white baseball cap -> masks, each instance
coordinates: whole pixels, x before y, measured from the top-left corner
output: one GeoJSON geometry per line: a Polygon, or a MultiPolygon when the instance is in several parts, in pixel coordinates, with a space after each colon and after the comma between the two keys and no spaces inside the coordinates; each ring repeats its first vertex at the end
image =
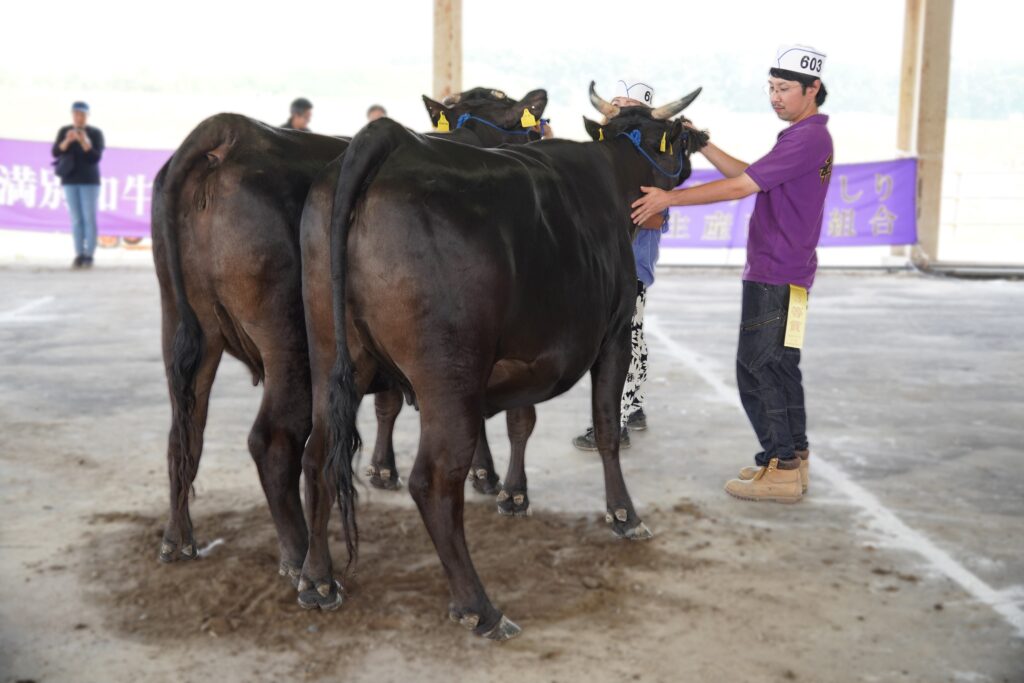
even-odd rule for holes
{"type": "Polygon", "coordinates": [[[811,47],[803,45],[785,45],[779,47],[773,68],[781,69],[814,77],[820,79],[826,58],[825,54],[811,47]]]}
{"type": "Polygon", "coordinates": [[[616,83],[615,97],[624,97],[638,101],[649,107],[653,107],[654,93],[653,87],[637,79],[621,79],[616,83]]]}

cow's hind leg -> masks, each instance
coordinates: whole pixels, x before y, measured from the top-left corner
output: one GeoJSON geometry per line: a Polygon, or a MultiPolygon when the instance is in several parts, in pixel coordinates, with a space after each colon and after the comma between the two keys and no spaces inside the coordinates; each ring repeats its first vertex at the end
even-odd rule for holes
{"type": "Polygon", "coordinates": [[[393,434],[395,422],[402,408],[403,398],[402,392],[398,390],[390,390],[375,394],[375,409],[377,420],[377,435],[373,455],[365,473],[373,487],[385,490],[397,490],[402,483],[398,474],[393,443],[393,434]]]}
{"type": "MultiPolygon", "coordinates": [[[[198,469],[200,458],[202,453],[210,392],[223,351],[223,346],[219,336],[208,336],[200,343],[199,362],[194,378],[193,399],[190,406],[181,405],[180,400],[172,400],[172,424],[168,438],[168,472],[170,484],[170,514],[163,534],[158,557],[161,562],[169,563],[179,560],[198,559],[198,552],[189,510],[189,497],[198,469]]],[[[165,345],[165,355],[170,349],[165,345]]]]}
{"type": "Polygon", "coordinates": [[[499,493],[500,481],[495,469],[486,433],[486,421],[481,419],[480,432],[473,458],[469,477],[472,482],[474,490],[485,495],[494,495],[499,493]]]}
{"type": "Polygon", "coordinates": [[[446,391],[431,396],[418,392],[421,406],[421,435],[418,455],[408,485],[437,551],[449,583],[452,600],[449,606],[449,618],[480,635],[497,640],[505,640],[518,635],[520,629],[492,605],[473,566],[466,543],[463,521],[465,485],[479,433],[482,413],[478,397],[454,397],[446,391]]]}
{"type": "Polygon", "coordinates": [[[248,445],[256,465],[278,535],[280,555],[279,571],[297,586],[302,565],[307,551],[308,535],[299,492],[303,448],[310,430],[311,406],[308,361],[305,353],[281,353],[270,352],[264,354],[265,386],[260,410],[249,436],[248,445]]]}
{"type": "Polygon", "coordinates": [[[591,369],[592,383],[592,406],[596,441],[603,465],[606,494],[606,520],[618,537],[639,540],[649,538],[653,535],[637,514],[627,490],[622,473],[619,458],[620,415],[622,390],[630,359],[631,350],[628,330],[624,329],[622,333],[608,338],[595,364],[591,369]]]}
{"type": "Polygon", "coordinates": [[[498,512],[504,515],[515,516],[527,516],[530,512],[525,469],[525,455],[526,443],[534,428],[536,421],[536,409],[532,406],[508,410],[506,414],[509,438],[511,445],[511,456],[506,479],[497,498],[498,512]]]}

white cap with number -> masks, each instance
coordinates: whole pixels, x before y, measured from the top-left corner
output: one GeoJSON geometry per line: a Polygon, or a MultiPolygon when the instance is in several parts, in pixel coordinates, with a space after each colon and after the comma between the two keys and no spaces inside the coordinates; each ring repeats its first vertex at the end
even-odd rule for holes
{"type": "Polygon", "coordinates": [[[616,87],[615,96],[635,100],[649,107],[653,107],[654,89],[649,85],[637,79],[622,79],[617,82],[616,87]]]}
{"type": "Polygon", "coordinates": [[[785,70],[820,78],[826,58],[825,54],[811,47],[802,45],[788,45],[779,47],[773,68],[785,70]]]}

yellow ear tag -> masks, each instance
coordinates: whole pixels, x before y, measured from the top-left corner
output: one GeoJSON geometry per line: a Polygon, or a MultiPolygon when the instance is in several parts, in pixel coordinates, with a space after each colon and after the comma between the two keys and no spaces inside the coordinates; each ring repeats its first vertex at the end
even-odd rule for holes
{"type": "Polygon", "coordinates": [[[670,154],[673,154],[674,156],[674,150],[673,143],[669,143],[669,148],[670,154]]]}
{"type": "Polygon", "coordinates": [[[599,131],[599,141],[603,141],[604,140],[603,129],[604,128],[600,128],[599,131]]]}
{"type": "Polygon", "coordinates": [[[667,133],[663,131],[663,136],[661,140],[660,147],[660,152],[663,153],[666,151],[666,145],[667,133]]]}
{"type": "Polygon", "coordinates": [[[437,125],[437,130],[441,132],[450,132],[450,125],[444,113],[442,112],[439,117],[437,125]]]}
{"type": "Polygon", "coordinates": [[[521,124],[523,128],[531,128],[537,125],[538,123],[536,119],[529,110],[528,108],[524,108],[522,117],[521,118],[521,124]]]}

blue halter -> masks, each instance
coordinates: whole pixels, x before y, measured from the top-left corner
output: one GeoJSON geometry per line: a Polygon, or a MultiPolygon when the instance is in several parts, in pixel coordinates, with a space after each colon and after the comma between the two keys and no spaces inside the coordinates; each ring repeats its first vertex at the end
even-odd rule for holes
{"type": "MultiPolygon", "coordinates": [[[[457,120],[455,128],[457,130],[462,127],[467,122],[471,120],[478,122],[500,131],[505,134],[510,135],[529,135],[530,132],[538,132],[531,129],[533,128],[512,130],[503,128],[492,122],[468,113],[463,113],[457,120]]],[[[543,137],[545,126],[550,120],[541,118],[539,122],[541,139],[543,137]]]]}
{"type": "MultiPolygon", "coordinates": [[[[683,153],[682,148],[678,155],[678,169],[673,173],[669,173],[663,170],[655,159],[652,158],[641,146],[642,135],[639,129],[635,129],[627,133],[623,132],[619,133],[617,137],[627,137],[636,149],[651,165],[658,172],[670,178],[676,179],[681,175],[683,168],[683,153]]],[[[685,133],[683,138],[685,141],[685,133]]]]}

